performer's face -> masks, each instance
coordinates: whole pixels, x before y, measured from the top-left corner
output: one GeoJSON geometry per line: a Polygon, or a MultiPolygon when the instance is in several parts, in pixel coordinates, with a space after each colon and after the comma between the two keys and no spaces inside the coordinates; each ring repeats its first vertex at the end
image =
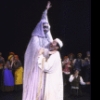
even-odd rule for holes
{"type": "Polygon", "coordinates": [[[83,56],[80,54],[77,55],[79,59],[80,58],[83,56]]]}
{"type": "Polygon", "coordinates": [[[43,23],[43,27],[44,33],[46,33],[50,30],[49,29],[48,23],[43,23]]]}
{"type": "Polygon", "coordinates": [[[71,56],[68,58],[73,59],[74,58],[73,55],[69,55],[71,56]]]}
{"type": "Polygon", "coordinates": [[[87,57],[90,57],[90,54],[87,54],[87,57]]]}
{"type": "Polygon", "coordinates": [[[76,69],[75,74],[77,74],[78,76],[79,72],[78,69],[77,71],[76,69]]]}
{"type": "Polygon", "coordinates": [[[54,41],[50,44],[50,49],[51,51],[56,49],[57,45],[57,43],[58,42],[54,41]]]}
{"type": "Polygon", "coordinates": [[[57,46],[57,42],[55,41],[53,41],[52,44],[52,46],[57,46]]]}

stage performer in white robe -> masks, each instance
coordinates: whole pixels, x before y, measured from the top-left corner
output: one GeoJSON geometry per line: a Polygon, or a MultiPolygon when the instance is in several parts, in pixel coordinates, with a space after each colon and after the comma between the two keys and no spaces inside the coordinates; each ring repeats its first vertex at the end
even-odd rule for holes
{"type": "Polygon", "coordinates": [[[49,51],[50,57],[47,59],[46,60],[42,53],[44,52],[44,49],[40,49],[38,60],[38,65],[41,70],[45,73],[46,73],[45,85],[44,98],[43,100],[63,100],[63,82],[62,69],[61,58],[60,54],[59,49],[61,49],[63,45],[62,41],[59,39],[57,38],[51,43],[50,48],[50,53],[49,51]]]}
{"type": "MultiPolygon", "coordinates": [[[[38,53],[40,48],[43,47],[48,49],[49,42],[50,44],[53,40],[50,30],[50,27],[48,19],[47,14],[48,11],[51,6],[51,4],[49,0],[46,7],[46,8],[42,15],[42,17],[40,21],[36,26],[32,33],[32,35],[26,50],[25,52],[24,59],[24,70],[23,83],[23,87],[22,100],[44,100],[42,99],[43,97],[43,92],[44,94],[43,89],[44,89],[43,87],[44,85],[43,86],[44,82],[43,84],[44,72],[43,74],[39,68],[38,69],[37,63],[38,53]]],[[[48,56],[48,52],[46,52],[45,55],[47,58],[46,53],[48,56]]],[[[47,49],[46,51],[48,51],[47,49]]]]}

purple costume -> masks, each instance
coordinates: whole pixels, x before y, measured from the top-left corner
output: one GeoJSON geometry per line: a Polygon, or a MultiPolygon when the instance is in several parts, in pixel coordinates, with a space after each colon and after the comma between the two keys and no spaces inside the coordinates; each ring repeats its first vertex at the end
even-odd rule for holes
{"type": "Polygon", "coordinates": [[[7,68],[5,68],[3,72],[4,82],[4,86],[14,86],[14,78],[12,73],[11,70],[10,70],[7,68]]]}
{"type": "Polygon", "coordinates": [[[23,91],[22,100],[43,100],[42,97],[43,99],[44,83],[44,74],[39,68],[37,64],[38,54],[38,52],[41,47],[48,48],[48,44],[53,41],[53,39],[50,32],[50,27],[47,16],[47,11],[46,9],[43,13],[42,17],[40,21],[35,28],[32,33],[32,35],[26,50],[24,58],[24,69],[23,84],[23,91]],[[45,34],[43,30],[43,23],[48,23],[49,29],[47,33],[45,34]]]}

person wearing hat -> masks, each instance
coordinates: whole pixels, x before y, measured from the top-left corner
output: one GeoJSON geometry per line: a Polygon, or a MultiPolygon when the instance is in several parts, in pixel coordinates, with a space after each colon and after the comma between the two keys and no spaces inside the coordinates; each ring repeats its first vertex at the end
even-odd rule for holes
{"type": "Polygon", "coordinates": [[[69,80],[69,81],[71,85],[70,97],[71,96],[75,97],[78,96],[82,96],[82,92],[80,86],[81,85],[89,85],[91,83],[89,82],[84,82],[83,78],[80,74],[80,70],[81,69],[77,68],[75,70],[74,68],[74,73],[70,75],[69,80]]]}
{"type": "Polygon", "coordinates": [[[15,53],[13,52],[9,52],[9,55],[15,55],[15,53]]]}
{"type": "MultiPolygon", "coordinates": [[[[41,99],[46,100],[63,100],[63,80],[62,71],[62,67],[61,58],[59,50],[63,47],[63,42],[58,38],[54,39],[54,41],[49,45],[50,47],[49,55],[50,55],[48,59],[47,59],[43,56],[44,50],[44,48],[40,49],[39,53],[38,62],[38,67],[45,73],[45,77],[44,88],[45,88],[43,93],[44,95],[45,96],[41,99]]],[[[40,77],[42,77],[41,74],[40,77]]],[[[42,81],[39,82],[42,83],[42,81]]]]}
{"type": "Polygon", "coordinates": [[[7,60],[4,66],[3,73],[3,86],[2,91],[5,92],[10,92],[14,90],[14,77],[12,71],[13,62],[13,58],[14,56],[13,55],[9,55],[7,60]]]}

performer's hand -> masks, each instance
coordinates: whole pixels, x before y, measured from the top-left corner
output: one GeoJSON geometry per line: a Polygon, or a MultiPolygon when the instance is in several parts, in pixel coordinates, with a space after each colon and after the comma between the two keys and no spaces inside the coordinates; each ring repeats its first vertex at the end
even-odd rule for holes
{"type": "Polygon", "coordinates": [[[87,85],[91,84],[89,83],[91,82],[86,82],[87,85]]]}
{"type": "Polygon", "coordinates": [[[41,48],[39,51],[39,55],[43,54],[44,52],[44,48],[41,48]]]}
{"type": "Polygon", "coordinates": [[[51,2],[49,0],[46,7],[47,10],[51,8],[51,2]]]}

